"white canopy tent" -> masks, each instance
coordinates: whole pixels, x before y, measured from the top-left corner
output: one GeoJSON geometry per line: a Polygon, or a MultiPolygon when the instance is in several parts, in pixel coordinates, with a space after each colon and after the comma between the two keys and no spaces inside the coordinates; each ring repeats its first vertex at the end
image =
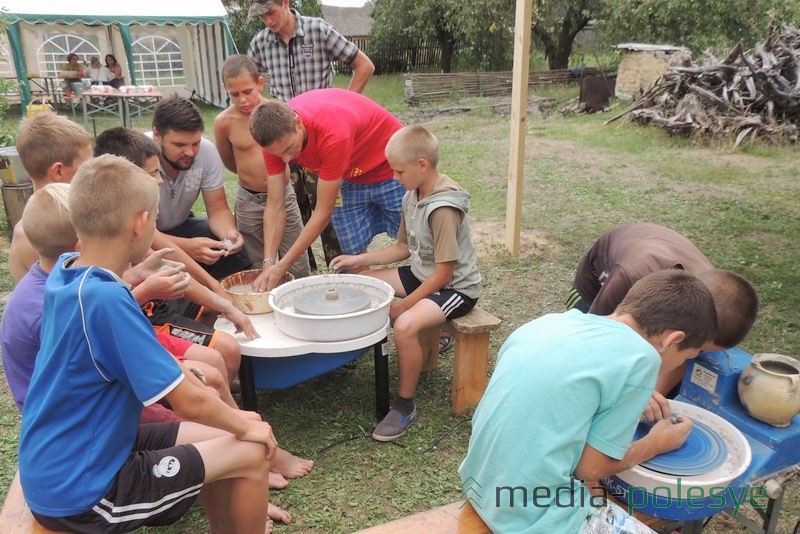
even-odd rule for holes
{"type": "Polygon", "coordinates": [[[122,66],[126,85],[152,85],[160,87],[163,92],[195,93],[208,102],[221,107],[225,106],[227,97],[221,78],[221,67],[226,57],[235,51],[228,23],[227,13],[220,0],[194,0],[190,2],[170,2],[162,0],[136,0],[132,2],[105,0],[77,0],[69,3],[52,0],[0,0],[0,5],[9,19],[8,36],[9,51],[17,79],[21,81],[21,94],[24,106],[30,99],[29,77],[56,77],[69,52],[77,53],[81,61],[87,62],[91,56],[98,56],[103,64],[105,54],[112,53],[122,66]]]}

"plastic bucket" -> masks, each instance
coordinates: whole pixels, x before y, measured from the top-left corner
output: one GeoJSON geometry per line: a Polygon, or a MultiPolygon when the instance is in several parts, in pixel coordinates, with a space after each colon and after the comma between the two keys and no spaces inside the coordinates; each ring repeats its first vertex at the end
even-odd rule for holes
{"type": "Polygon", "coordinates": [[[0,148],[0,178],[5,185],[14,185],[30,183],[30,178],[22,165],[16,147],[0,148]]]}

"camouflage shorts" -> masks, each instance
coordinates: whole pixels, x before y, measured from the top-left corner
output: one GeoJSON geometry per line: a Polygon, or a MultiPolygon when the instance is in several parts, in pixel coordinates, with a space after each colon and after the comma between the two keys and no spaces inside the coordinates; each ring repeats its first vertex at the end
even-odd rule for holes
{"type": "MultiPolygon", "coordinates": [[[[304,226],[307,223],[316,205],[318,176],[308,171],[299,165],[292,163],[290,166],[290,178],[295,190],[304,226]]],[[[325,266],[329,265],[332,259],[337,256],[342,254],[338,239],[331,223],[322,232],[320,237],[325,258],[325,266]]],[[[309,257],[313,270],[317,269],[316,263],[309,248],[309,257]]]]}

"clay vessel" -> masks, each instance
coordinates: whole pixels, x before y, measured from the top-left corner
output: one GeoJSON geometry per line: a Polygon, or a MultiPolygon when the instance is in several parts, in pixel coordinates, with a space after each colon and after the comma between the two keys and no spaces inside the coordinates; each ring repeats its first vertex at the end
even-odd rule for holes
{"type": "Polygon", "coordinates": [[[777,427],[785,427],[791,424],[791,420],[800,412],[800,362],[787,356],[776,354],[765,353],[755,355],[752,359],[751,364],[742,371],[738,384],[738,391],[740,399],[748,414],[755,419],[777,427]]]}

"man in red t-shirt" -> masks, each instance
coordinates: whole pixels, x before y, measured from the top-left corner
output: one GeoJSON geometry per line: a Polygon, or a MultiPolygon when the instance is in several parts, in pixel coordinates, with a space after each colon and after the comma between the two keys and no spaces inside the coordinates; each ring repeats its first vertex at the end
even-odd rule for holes
{"type": "Polygon", "coordinates": [[[274,287],[299,255],[305,252],[331,220],[344,254],[357,254],[364,251],[375,235],[385,232],[396,238],[402,210],[401,204],[405,189],[394,177],[384,153],[387,140],[403,126],[391,113],[368,98],[354,92],[340,89],[319,89],[302,94],[285,103],[273,99],[260,105],[251,113],[250,128],[254,139],[263,147],[268,176],[268,193],[264,219],[265,235],[263,272],[253,284],[258,290],[268,290],[274,287]],[[285,223],[283,192],[289,180],[288,163],[293,161],[319,176],[317,204],[311,217],[295,243],[281,259],[276,258],[285,223]]]}

